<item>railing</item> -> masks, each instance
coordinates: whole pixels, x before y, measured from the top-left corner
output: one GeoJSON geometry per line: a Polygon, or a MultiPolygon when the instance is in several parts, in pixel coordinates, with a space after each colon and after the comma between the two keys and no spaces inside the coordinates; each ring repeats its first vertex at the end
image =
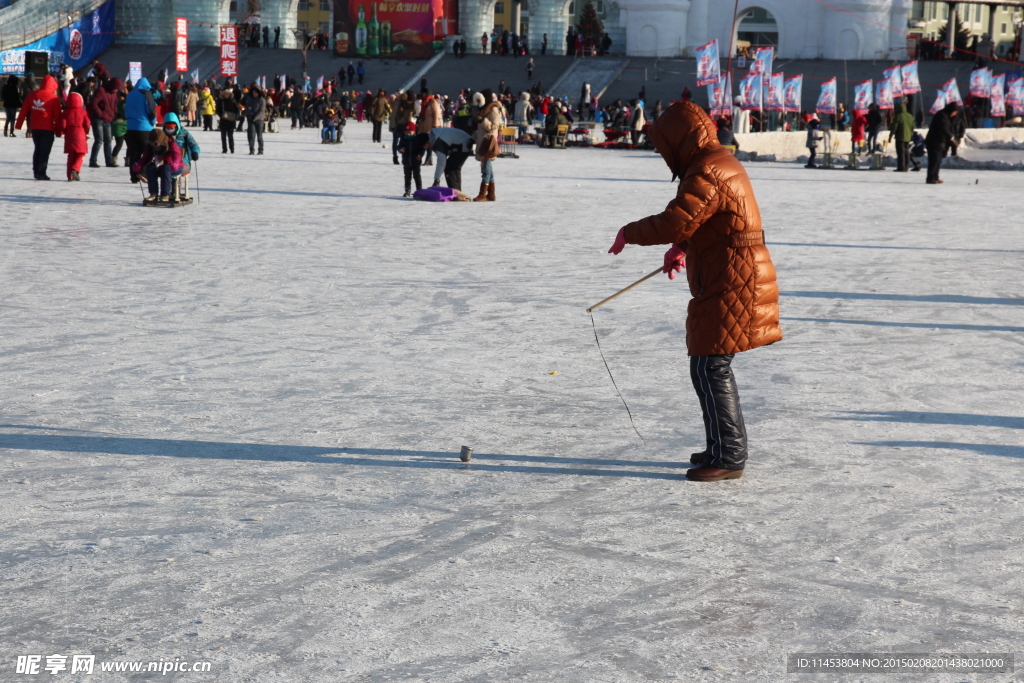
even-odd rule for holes
{"type": "Polygon", "coordinates": [[[9,24],[20,20],[22,24],[21,31],[0,33],[0,50],[14,49],[28,45],[44,38],[74,23],[90,12],[105,4],[109,0],[88,0],[75,9],[57,9],[46,11],[44,15],[34,22],[30,19],[36,14],[32,9],[22,10],[28,3],[16,3],[0,10],[0,23],[9,24]],[[21,10],[21,16],[8,21],[6,15],[21,10]]]}

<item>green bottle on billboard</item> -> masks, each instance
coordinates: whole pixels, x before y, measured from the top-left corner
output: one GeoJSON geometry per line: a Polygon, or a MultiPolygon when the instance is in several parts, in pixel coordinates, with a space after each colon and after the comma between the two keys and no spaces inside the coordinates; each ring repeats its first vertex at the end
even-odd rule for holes
{"type": "Polygon", "coordinates": [[[367,26],[365,20],[365,14],[364,5],[359,5],[358,10],[358,19],[355,31],[355,47],[357,55],[367,55],[367,26]]]}
{"type": "Polygon", "coordinates": [[[381,25],[380,35],[381,53],[386,56],[392,54],[391,37],[391,21],[383,21],[381,25]]]}
{"type": "Polygon", "coordinates": [[[367,52],[369,56],[380,56],[380,24],[377,17],[377,2],[371,3],[371,18],[368,29],[367,52]]]}

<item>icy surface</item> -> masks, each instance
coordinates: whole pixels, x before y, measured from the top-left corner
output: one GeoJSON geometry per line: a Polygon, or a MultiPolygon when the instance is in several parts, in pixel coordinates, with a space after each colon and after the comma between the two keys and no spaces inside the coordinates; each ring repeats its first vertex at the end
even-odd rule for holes
{"type": "MultiPolygon", "coordinates": [[[[200,134],[199,204],[178,210],[144,209],[125,169],[83,169],[83,183],[29,181],[30,140],[2,141],[0,440],[3,679],[13,681],[14,654],[95,653],[99,661],[209,659],[214,673],[156,677],[184,681],[499,681],[785,680],[785,654],[800,651],[1015,651],[1024,630],[1022,555],[1024,256],[1020,174],[944,169],[944,186],[926,186],[923,173],[809,171],[792,164],[749,165],[782,289],[783,343],[738,356],[735,362],[752,448],[744,479],[702,486],[682,479],[690,453],[702,448],[703,434],[683,344],[686,285],[659,277],[595,312],[607,359],[648,443],[640,443],[604,370],[585,308],[659,266],[663,249],[628,247],[619,258],[605,253],[620,224],[661,209],[676,191],[660,158],[646,152],[523,149],[520,159],[496,161],[497,204],[425,204],[401,199],[401,171],[363,125],[351,124],[342,146],[319,146],[310,130],[268,135],[266,157],[221,156],[216,134],[200,134]],[[477,452],[469,465],[458,461],[462,444],[477,452]]],[[[962,675],[899,676],[906,681],[965,681],[962,675]]],[[[54,151],[50,176],[61,178],[64,156],[54,151]]],[[[476,192],[476,167],[468,163],[464,187],[476,192]]],[[[80,680],[150,680],[111,674],[80,680]]]]}

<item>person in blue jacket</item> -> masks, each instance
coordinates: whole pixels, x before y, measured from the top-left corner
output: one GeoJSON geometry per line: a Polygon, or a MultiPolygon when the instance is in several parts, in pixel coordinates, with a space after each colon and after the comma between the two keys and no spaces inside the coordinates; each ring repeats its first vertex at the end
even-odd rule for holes
{"type": "Polygon", "coordinates": [[[177,115],[172,112],[164,115],[163,130],[168,136],[174,138],[176,143],[182,149],[182,161],[187,168],[183,172],[187,173],[193,164],[193,161],[199,159],[200,148],[196,141],[189,131],[185,127],[181,126],[180,121],[177,115]]]}
{"type": "Polygon", "coordinates": [[[152,87],[147,78],[142,77],[135,84],[133,89],[127,95],[125,103],[125,114],[127,131],[125,137],[131,182],[138,183],[143,181],[143,177],[130,170],[133,165],[140,159],[146,148],[148,134],[156,125],[156,104],[151,93],[152,87]]]}
{"type": "MultiPolygon", "coordinates": [[[[200,148],[193,136],[185,127],[181,126],[179,118],[176,114],[170,112],[165,114],[162,126],[164,133],[175,141],[181,151],[183,167],[181,171],[173,174],[174,178],[188,174],[195,161],[199,158],[200,148]]],[[[177,195],[176,188],[171,194],[177,195]]]]}

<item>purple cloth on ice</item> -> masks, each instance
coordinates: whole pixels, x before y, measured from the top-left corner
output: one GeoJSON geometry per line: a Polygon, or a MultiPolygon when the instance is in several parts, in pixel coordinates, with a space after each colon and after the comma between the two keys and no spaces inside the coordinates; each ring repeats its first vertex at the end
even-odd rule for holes
{"type": "Polygon", "coordinates": [[[455,190],[451,188],[438,186],[439,187],[430,187],[417,190],[412,195],[417,199],[435,202],[444,202],[456,200],[457,195],[455,190]]]}

